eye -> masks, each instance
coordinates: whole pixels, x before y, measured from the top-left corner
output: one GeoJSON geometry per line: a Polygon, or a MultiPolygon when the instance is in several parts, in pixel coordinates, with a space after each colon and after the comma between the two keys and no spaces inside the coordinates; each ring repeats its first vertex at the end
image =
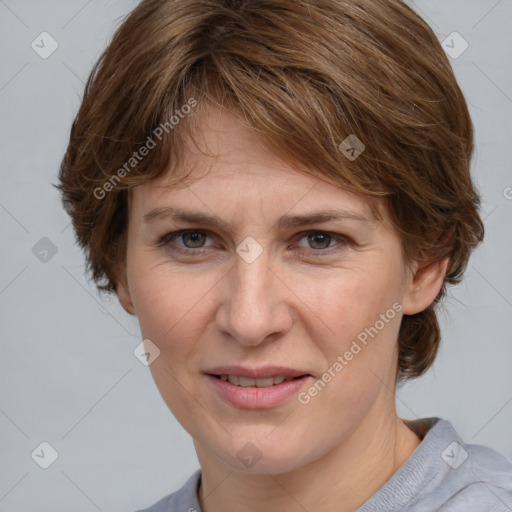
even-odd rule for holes
{"type": "MultiPolygon", "coordinates": [[[[194,229],[182,230],[169,233],[163,236],[157,241],[157,245],[165,247],[166,250],[172,253],[190,256],[201,255],[208,252],[208,248],[214,248],[215,246],[208,232],[194,229]],[[208,245],[206,245],[209,238],[212,242],[208,245]]],[[[351,243],[347,237],[338,234],[321,231],[310,231],[297,234],[297,241],[305,240],[306,245],[300,244],[295,245],[295,248],[300,248],[299,252],[299,256],[312,257],[320,257],[327,256],[334,252],[338,252],[343,249],[351,243]]]]}
{"type": "Polygon", "coordinates": [[[328,248],[331,241],[332,241],[332,237],[330,234],[322,232],[309,232],[301,238],[307,238],[308,244],[311,244],[312,248],[317,249],[324,249],[328,248]]]}
{"type": "Polygon", "coordinates": [[[348,238],[342,235],[320,231],[310,231],[302,234],[300,240],[306,240],[306,246],[302,245],[298,245],[297,247],[304,247],[311,249],[304,251],[308,256],[311,255],[315,257],[319,257],[331,254],[332,253],[341,250],[351,243],[348,238]],[[338,242],[333,245],[330,244],[333,242],[338,242]]]}
{"type": "Polygon", "coordinates": [[[177,252],[190,253],[195,252],[200,253],[204,251],[195,251],[195,249],[199,249],[210,246],[205,246],[205,242],[209,236],[206,232],[195,230],[181,230],[175,232],[169,233],[165,235],[158,241],[158,245],[166,246],[170,251],[177,252]],[[185,250],[179,249],[184,248],[185,250]]]}
{"type": "Polygon", "coordinates": [[[203,246],[207,235],[205,233],[198,231],[184,231],[179,234],[176,238],[182,241],[187,248],[199,248],[203,246]]]}

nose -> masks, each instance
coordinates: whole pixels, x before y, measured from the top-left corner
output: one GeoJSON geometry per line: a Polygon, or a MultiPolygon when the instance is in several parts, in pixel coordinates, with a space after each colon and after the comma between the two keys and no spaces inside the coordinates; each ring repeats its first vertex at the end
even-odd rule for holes
{"type": "Polygon", "coordinates": [[[292,294],[269,265],[265,250],[255,261],[249,263],[237,255],[233,267],[223,280],[223,300],[217,311],[216,318],[218,328],[226,335],[245,346],[256,346],[266,341],[275,340],[284,334],[291,328],[293,321],[290,305],[287,300],[292,294]]]}

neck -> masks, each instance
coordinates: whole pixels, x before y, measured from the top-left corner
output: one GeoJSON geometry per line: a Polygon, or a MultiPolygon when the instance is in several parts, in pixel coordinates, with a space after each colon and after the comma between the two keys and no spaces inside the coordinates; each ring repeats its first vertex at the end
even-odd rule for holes
{"type": "Polygon", "coordinates": [[[251,474],[236,472],[227,467],[205,450],[199,443],[195,442],[202,472],[199,499],[203,512],[224,512],[232,510],[243,510],[249,512],[267,512],[274,509],[283,512],[296,512],[310,509],[319,512],[336,510],[340,512],[355,511],[383,485],[410,456],[419,445],[421,441],[395,413],[384,418],[374,418],[370,412],[352,434],[328,454],[301,468],[284,474],[251,474]]]}

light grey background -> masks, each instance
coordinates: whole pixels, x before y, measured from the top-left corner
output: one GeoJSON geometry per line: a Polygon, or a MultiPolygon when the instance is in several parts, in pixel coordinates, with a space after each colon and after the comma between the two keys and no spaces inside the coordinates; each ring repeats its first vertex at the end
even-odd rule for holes
{"type": "MultiPolygon", "coordinates": [[[[132,0],[0,0],[1,67],[0,72],[0,131],[1,157],[0,222],[2,234],[0,277],[0,303],[2,334],[0,365],[0,511],[120,511],[129,512],[148,505],[180,486],[198,465],[191,440],[166,407],[147,369],[132,353],[141,340],[136,320],[123,312],[115,297],[103,301],[84,276],[83,256],[75,245],[72,229],[53,186],[87,75],[122,17],[137,4],[132,0]],[[45,30],[58,42],[58,50],[44,60],[30,47],[33,40],[45,30]],[[45,440],[60,454],[48,469],[41,469],[30,455],[45,440]],[[44,263],[31,250],[45,236],[57,247],[57,252],[44,263]]],[[[512,54],[512,0],[421,0],[414,4],[442,41],[455,30],[470,44],[466,52],[451,62],[469,103],[477,134],[473,173],[484,200],[486,241],[472,256],[464,282],[451,290],[441,322],[445,340],[434,368],[424,377],[398,391],[399,413],[408,418],[438,416],[450,420],[467,442],[488,445],[512,458],[512,273],[510,267],[512,196],[512,54]]]]}

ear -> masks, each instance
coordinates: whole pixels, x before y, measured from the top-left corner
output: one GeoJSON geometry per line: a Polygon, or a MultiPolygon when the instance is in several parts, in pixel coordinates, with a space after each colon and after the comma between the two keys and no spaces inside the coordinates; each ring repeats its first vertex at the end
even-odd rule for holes
{"type": "Polygon", "coordinates": [[[130,314],[135,315],[135,309],[131,297],[126,274],[126,269],[123,267],[119,273],[118,278],[116,284],[116,292],[120,303],[124,310],[130,314]]]}
{"type": "Polygon", "coordinates": [[[420,312],[424,310],[433,303],[441,288],[446,274],[448,262],[448,257],[443,260],[427,263],[420,266],[416,263],[411,270],[407,291],[403,299],[403,313],[407,315],[412,315],[420,312]]]}

